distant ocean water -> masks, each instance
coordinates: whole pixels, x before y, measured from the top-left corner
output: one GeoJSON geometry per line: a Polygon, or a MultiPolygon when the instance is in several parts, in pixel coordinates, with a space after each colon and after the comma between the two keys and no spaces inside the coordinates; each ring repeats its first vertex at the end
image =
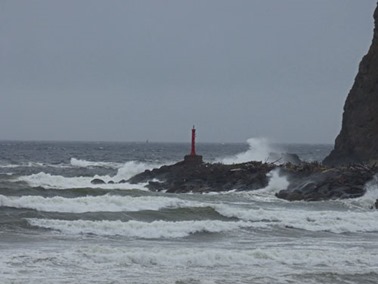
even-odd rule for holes
{"type": "MultiPolygon", "coordinates": [[[[181,160],[189,151],[189,144],[155,143],[0,142],[0,283],[173,283],[177,284],[218,283],[376,283],[378,279],[378,211],[369,209],[378,197],[378,184],[375,179],[367,184],[367,194],[359,199],[318,202],[289,202],[275,198],[274,193],[288,185],[285,177],[274,171],[268,186],[261,190],[246,192],[228,192],[217,194],[173,194],[149,192],[143,185],[117,184],[93,185],[90,181],[95,178],[118,181],[148,169],[181,160]]],[[[296,153],[305,161],[320,161],[331,151],[331,145],[268,145],[265,140],[251,139],[246,144],[198,144],[197,149],[206,161],[232,163],[265,158],[273,148],[278,151],[296,153]]]]}

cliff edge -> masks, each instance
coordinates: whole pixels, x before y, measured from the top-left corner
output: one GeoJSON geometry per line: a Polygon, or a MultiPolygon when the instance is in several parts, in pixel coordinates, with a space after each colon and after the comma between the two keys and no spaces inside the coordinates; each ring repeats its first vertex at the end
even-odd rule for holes
{"type": "Polygon", "coordinates": [[[367,55],[364,56],[359,66],[359,70],[353,86],[348,95],[345,103],[341,131],[336,139],[334,148],[330,154],[324,159],[323,164],[332,166],[353,163],[369,163],[378,161],[378,5],[374,13],[375,26],[373,40],[367,55]]]}

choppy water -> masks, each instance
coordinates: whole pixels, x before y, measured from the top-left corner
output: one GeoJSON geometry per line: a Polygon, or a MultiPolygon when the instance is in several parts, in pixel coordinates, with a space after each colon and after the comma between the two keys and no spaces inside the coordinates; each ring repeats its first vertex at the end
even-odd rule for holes
{"type": "MultiPolygon", "coordinates": [[[[221,194],[170,194],[148,192],[142,185],[118,184],[93,185],[89,182],[96,177],[109,181],[120,181],[146,169],[181,160],[190,148],[185,144],[125,143],[80,143],[0,142],[0,278],[2,283],[218,283],[377,283],[378,276],[378,211],[369,209],[378,197],[377,181],[367,184],[368,193],[359,199],[351,200],[305,203],[301,202],[288,202],[275,198],[274,193],[287,186],[287,180],[276,172],[271,172],[271,180],[267,188],[249,192],[229,192],[221,194]]],[[[268,155],[270,149],[262,140],[251,139],[248,144],[198,144],[198,150],[207,161],[238,162],[268,155]]],[[[275,145],[282,151],[296,152],[304,160],[321,160],[332,148],[328,145],[275,145]]]]}

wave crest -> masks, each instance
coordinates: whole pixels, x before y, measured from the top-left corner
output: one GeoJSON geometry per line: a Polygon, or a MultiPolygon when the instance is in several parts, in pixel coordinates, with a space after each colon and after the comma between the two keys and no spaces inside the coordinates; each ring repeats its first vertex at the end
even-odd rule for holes
{"type": "Polygon", "coordinates": [[[232,164],[243,163],[251,161],[260,161],[265,162],[269,161],[270,156],[272,152],[276,152],[276,151],[267,138],[250,138],[246,141],[249,145],[249,149],[247,151],[239,153],[233,156],[218,159],[215,161],[225,164],[232,164]]]}
{"type": "Polygon", "coordinates": [[[90,167],[88,168],[95,167],[99,167],[116,169],[121,168],[123,164],[122,163],[106,162],[97,162],[84,160],[73,158],[71,158],[70,161],[71,166],[76,167],[80,167],[85,168],[90,167]]]}
{"type": "Polygon", "coordinates": [[[126,222],[118,221],[99,221],[77,220],[73,221],[50,219],[39,219],[31,218],[27,220],[30,225],[49,229],[57,230],[63,233],[76,235],[85,234],[93,234],[103,236],[121,236],[143,238],[147,239],[166,238],[183,238],[195,233],[205,232],[212,233],[217,233],[231,231],[241,228],[250,226],[252,224],[243,221],[229,222],[211,220],[199,221],[179,221],[175,222],[159,221],[154,221],[150,223],[135,221],[134,220],[126,222]]]}
{"type": "Polygon", "coordinates": [[[55,197],[28,196],[14,197],[8,197],[0,194],[0,205],[8,207],[32,209],[45,212],[81,213],[88,212],[114,212],[129,211],[154,210],[158,210],[162,208],[178,208],[194,206],[194,202],[185,201],[178,198],[144,196],[138,197],[109,195],[97,196],[89,196],[73,198],[55,197]]]}

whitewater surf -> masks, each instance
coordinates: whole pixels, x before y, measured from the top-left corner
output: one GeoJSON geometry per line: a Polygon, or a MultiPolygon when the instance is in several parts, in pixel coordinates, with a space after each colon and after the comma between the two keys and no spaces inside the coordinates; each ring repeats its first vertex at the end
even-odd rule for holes
{"type": "MultiPolygon", "coordinates": [[[[108,184],[108,182],[126,180],[137,173],[179,161],[188,150],[188,144],[130,143],[86,143],[0,142],[0,275],[3,283],[188,283],[373,283],[377,280],[378,248],[378,211],[370,209],[378,196],[378,183],[375,179],[366,184],[367,193],[361,198],[318,202],[290,202],[276,198],[275,193],[289,185],[287,179],[276,170],[269,173],[269,185],[259,190],[238,192],[231,190],[227,192],[200,194],[174,194],[147,191],[144,184],[108,184]],[[91,184],[94,178],[105,180],[106,184],[91,184]]],[[[322,160],[331,150],[331,145],[273,145],[255,137],[244,144],[198,144],[198,150],[207,162],[234,163],[251,159],[266,160],[266,155],[275,150],[297,153],[301,159],[308,161],[322,160]]]]}

